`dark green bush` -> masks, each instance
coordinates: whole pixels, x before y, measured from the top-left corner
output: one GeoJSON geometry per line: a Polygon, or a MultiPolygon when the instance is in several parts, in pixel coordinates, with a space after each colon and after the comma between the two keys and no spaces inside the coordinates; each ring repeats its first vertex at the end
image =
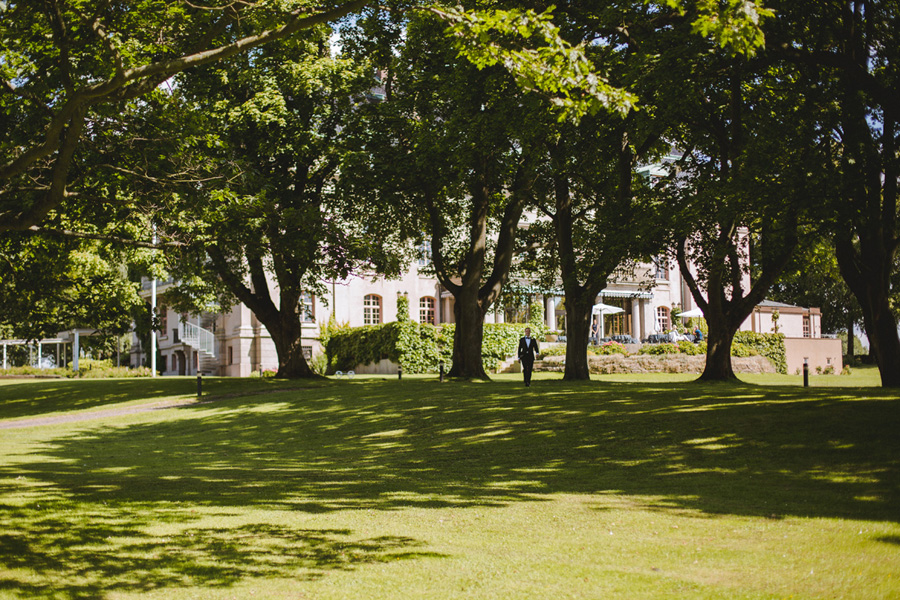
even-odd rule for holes
{"type": "Polygon", "coordinates": [[[767,333],[759,333],[748,331],[738,331],[735,335],[733,342],[732,354],[737,356],[734,352],[734,346],[740,344],[748,347],[757,354],[764,356],[772,362],[777,372],[783,374],[787,374],[786,357],[786,353],[783,334],[767,333]]]}
{"type": "MultiPolygon", "coordinates": [[[[446,370],[450,369],[455,324],[447,324],[437,327],[427,324],[404,321],[332,331],[326,346],[329,373],[354,369],[359,364],[371,364],[386,358],[398,363],[406,373],[417,373],[438,372],[440,359],[444,360],[446,370]]],[[[486,370],[495,370],[501,361],[516,354],[518,342],[528,324],[485,324],[482,348],[482,359],[486,370]]]]}

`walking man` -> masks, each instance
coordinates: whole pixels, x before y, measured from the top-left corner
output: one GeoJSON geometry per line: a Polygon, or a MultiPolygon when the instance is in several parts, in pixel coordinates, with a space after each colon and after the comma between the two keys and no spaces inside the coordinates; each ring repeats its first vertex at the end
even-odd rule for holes
{"type": "Polygon", "coordinates": [[[530,387],[532,373],[535,357],[539,350],[538,344],[537,340],[531,337],[531,329],[526,327],[524,337],[520,338],[518,349],[518,358],[521,364],[523,373],[525,386],[530,387]]]}

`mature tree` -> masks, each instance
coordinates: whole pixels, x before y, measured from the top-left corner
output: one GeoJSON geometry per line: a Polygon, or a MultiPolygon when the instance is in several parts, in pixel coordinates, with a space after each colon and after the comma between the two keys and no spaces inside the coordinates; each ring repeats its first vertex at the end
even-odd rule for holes
{"type": "Polygon", "coordinates": [[[206,176],[183,185],[156,214],[163,233],[181,243],[170,251],[170,271],[184,288],[195,288],[203,282],[220,282],[221,300],[244,303],[266,328],[278,352],[278,377],[306,377],[314,375],[302,354],[303,295],[317,293],[323,279],[346,277],[352,268],[375,267],[388,274],[398,271],[399,259],[392,241],[398,237],[397,230],[382,228],[361,204],[345,204],[333,192],[341,159],[341,125],[355,102],[362,101],[372,84],[371,69],[331,56],[328,29],[318,28],[314,35],[275,42],[252,53],[195,70],[179,79],[172,98],[182,116],[171,119],[171,129],[161,138],[182,140],[186,152],[205,158],[206,176]],[[278,289],[270,289],[270,278],[278,289]]]}
{"type": "Polygon", "coordinates": [[[900,3],[893,1],[859,0],[830,0],[823,2],[778,2],[779,16],[770,40],[773,55],[788,58],[809,74],[812,88],[829,90],[831,102],[823,105],[823,117],[833,124],[838,172],[835,182],[835,201],[826,204],[833,219],[836,254],[842,275],[859,302],[867,335],[885,386],[900,387],[900,338],[897,325],[897,314],[891,304],[892,279],[897,272],[900,231],[898,220],[898,179],[900,175],[900,155],[898,151],[900,80],[898,61],[900,50],[900,3]]]}
{"type": "Polygon", "coordinates": [[[666,208],[647,192],[649,182],[638,176],[635,168],[653,161],[670,148],[664,136],[675,123],[673,107],[681,104],[684,87],[690,79],[684,58],[698,47],[699,38],[691,43],[690,20],[676,13],[638,1],[598,13],[570,10],[569,34],[591,42],[589,57],[608,71],[611,81],[638,98],[637,108],[624,115],[607,112],[587,116],[576,123],[547,124],[546,158],[538,185],[541,209],[552,219],[556,263],[565,293],[567,333],[565,379],[589,379],[586,351],[593,303],[615,273],[636,259],[656,255],[663,251],[670,217],[666,208]]]}
{"type": "Polygon", "coordinates": [[[0,231],[30,228],[68,197],[83,173],[71,173],[82,136],[90,133],[98,109],[147,94],[174,75],[192,67],[224,59],[357,11],[366,4],[365,0],[351,0],[323,10],[304,2],[235,3],[215,1],[201,5],[186,1],[143,0],[136,3],[97,2],[90,5],[66,0],[10,1],[0,4],[0,36],[4,41],[0,56],[0,114],[6,127],[0,133],[0,231]],[[258,26],[235,36],[235,28],[245,28],[248,21],[258,26]]]}
{"type": "Polygon", "coordinates": [[[821,307],[821,324],[823,332],[836,333],[843,331],[849,332],[848,343],[848,355],[854,355],[854,343],[853,334],[856,324],[861,323],[862,315],[861,310],[854,296],[842,278],[833,247],[829,237],[818,237],[799,249],[784,273],[773,286],[768,296],[773,300],[805,306],[821,307]]]}
{"type": "Polygon", "coordinates": [[[454,295],[455,335],[450,376],[486,378],[481,358],[484,315],[498,298],[507,279],[515,250],[517,229],[534,180],[537,131],[522,122],[521,104],[530,102],[505,70],[491,66],[480,71],[461,58],[441,34],[446,25],[428,16],[410,21],[396,59],[390,66],[391,91],[387,100],[362,112],[366,150],[356,155],[356,163],[345,170],[344,185],[355,195],[372,194],[388,206],[405,207],[406,220],[429,236],[434,270],[439,282],[454,295]]]}
{"type": "Polygon", "coordinates": [[[807,208],[821,195],[823,180],[808,176],[825,165],[828,141],[816,121],[818,97],[796,93],[798,76],[794,71],[738,57],[713,56],[696,72],[697,84],[691,101],[693,105],[682,133],[681,143],[687,150],[682,164],[683,169],[673,184],[684,210],[676,228],[676,255],[682,274],[698,307],[702,309],[709,326],[706,367],[700,379],[709,380],[736,379],[731,366],[731,347],[734,334],[785,268],[797,244],[798,230],[807,208]],[[756,267],[756,278],[749,280],[750,253],[756,267]]]}
{"type": "Polygon", "coordinates": [[[132,251],[109,248],[96,241],[78,240],[52,235],[44,235],[27,232],[13,232],[0,239],[0,324],[7,326],[7,334],[24,339],[37,339],[54,336],[59,332],[75,328],[91,328],[109,336],[122,334],[130,328],[133,309],[142,305],[137,284],[130,281],[123,265],[131,260],[132,251]]]}

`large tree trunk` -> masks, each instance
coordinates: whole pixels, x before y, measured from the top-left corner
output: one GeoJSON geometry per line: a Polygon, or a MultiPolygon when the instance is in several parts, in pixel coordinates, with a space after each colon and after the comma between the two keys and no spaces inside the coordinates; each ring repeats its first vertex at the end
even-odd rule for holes
{"type": "Polygon", "coordinates": [[[738,328],[729,327],[723,320],[715,324],[709,323],[706,360],[705,368],[699,379],[705,381],[736,381],[737,377],[733,370],[731,359],[731,350],[734,336],[738,328]]]}
{"type": "Polygon", "coordinates": [[[864,326],[870,343],[870,350],[880,371],[882,387],[900,387],[900,335],[898,335],[897,323],[890,306],[890,276],[892,260],[886,262],[885,257],[893,258],[887,251],[877,254],[870,249],[880,245],[869,242],[861,244],[859,252],[847,238],[837,240],[835,248],[842,275],[862,308],[864,326]]]}
{"type": "Polygon", "coordinates": [[[588,339],[590,330],[591,313],[593,298],[586,298],[587,294],[575,295],[567,291],[565,304],[566,310],[567,338],[566,347],[566,359],[564,375],[563,379],[568,381],[589,380],[590,374],[587,353],[588,339]]]}
{"type": "Polygon", "coordinates": [[[855,334],[854,336],[855,323],[853,317],[848,317],[847,326],[848,335],[847,342],[847,354],[848,358],[852,360],[855,355],[855,334]]]}
{"type": "Polygon", "coordinates": [[[883,387],[900,388],[900,339],[898,335],[897,323],[890,309],[888,298],[884,295],[873,300],[872,306],[871,315],[863,313],[871,349],[879,369],[883,387]]]}
{"type": "Polygon", "coordinates": [[[462,288],[455,298],[454,312],[456,323],[452,359],[452,365],[448,375],[454,377],[481,379],[489,378],[484,369],[482,357],[482,347],[484,327],[484,316],[478,300],[478,290],[462,288]]]}
{"type": "Polygon", "coordinates": [[[211,246],[206,250],[219,275],[232,293],[251,310],[268,331],[275,345],[279,366],[276,376],[282,378],[310,378],[319,377],[310,367],[302,353],[302,327],[298,302],[301,295],[299,290],[288,290],[284,287],[280,291],[280,307],[275,305],[270,295],[263,262],[259,257],[247,257],[252,288],[230,268],[224,254],[218,246],[211,246]]]}
{"type": "Polygon", "coordinates": [[[271,325],[265,324],[275,345],[279,366],[275,377],[292,379],[297,378],[313,378],[318,376],[311,368],[305,358],[302,348],[302,329],[291,324],[279,324],[273,329],[271,325]]]}

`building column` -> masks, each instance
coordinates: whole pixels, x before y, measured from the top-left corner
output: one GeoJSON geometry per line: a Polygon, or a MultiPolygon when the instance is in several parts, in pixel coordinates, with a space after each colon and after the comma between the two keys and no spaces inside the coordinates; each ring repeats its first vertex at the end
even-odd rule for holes
{"type": "Polygon", "coordinates": [[[632,301],[632,319],[631,336],[638,338],[642,338],[641,334],[640,319],[641,314],[640,305],[641,300],[635,297],[632,301]]]}
{"type": "Polygon", "coordinates": [[[646,325],[646,333],[648,337],[651,332],[662,333],[664,332],[656,332],[657,325],[656,318],[656,310],[652,302],[649,301],[645,303],[643,313],[645,317],[646,325]]]}
{"type": "Polygon", "coordinates": [[[79,371],[79,363],[80,345],[79,332],[77,329],[74,331],[73,352],[73,371],[79,371]]]}
{"type": "Polygon", "coordinates": [[[545,297],[545,322],[549,330],[554,331],[557,329],[557,323],[555,309],[556,311],[556,297],[549,295],[545,297]]]}

